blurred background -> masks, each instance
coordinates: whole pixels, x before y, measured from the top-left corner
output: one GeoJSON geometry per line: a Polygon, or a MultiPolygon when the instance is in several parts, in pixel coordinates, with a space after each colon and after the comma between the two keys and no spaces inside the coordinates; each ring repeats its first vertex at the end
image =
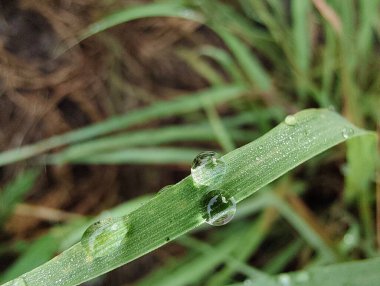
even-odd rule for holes
{"type": "MultiPolygon", "coordinates": [[[[107,210],[125,209],[189,175],[192,158],[201,150],[215,150],[222,154],[254,140],[281,122],[285,116],[303,109],[324,107],[334,109],[360,127],[377,130],[380,120],[380,16],[380,0],[352,0],[327,0],[153,1],[101,0],[14,1],[0,0],[0,152],[32,144],[32,148],[0,157],[0,282],[5,282],[45,262],[77,241],[92,218],[107,210]],[[92,135],[80,128],[102,122],[115,116],[123,116],[92,135]],[[218,104],[205,102],[192,108],[199,92],[219,97],[218,104]],[[120,24],[114,21],[115,13],[129,11],[131,21],[120,24]],[[178,99],[183,101],[182,106],[168,103],[178,99]],[[141,13],[133,14],[137,6],[142,8],[141,13]],[[158,17],[170,14],[181,17],[158,17]],[[44,139],[63,134],[50,141],[44,139]]],[[[243,270],[246,266],[273,274],[304,269],[311,266],[378,256],[380,238],[376,217],[375,146],[371,143],[349,143],[332,149],[309,161],[267,187],[268,198],[259,192],[249,199],[233,222],[222,228],[205,228],[180,241],[175,241],[127,265],[84,285],[225,285],[249,280],[243,270]],[[225,249],[226,256],[208,261],[213,252],[225,249]],[[318,237],[319,244],[310,243],[310,236],[318,237]],[[240,245],[228,243],[239,237],[240,245]],[[231,266],[231,261],[239,261],[238,266],[231,266]]]]}

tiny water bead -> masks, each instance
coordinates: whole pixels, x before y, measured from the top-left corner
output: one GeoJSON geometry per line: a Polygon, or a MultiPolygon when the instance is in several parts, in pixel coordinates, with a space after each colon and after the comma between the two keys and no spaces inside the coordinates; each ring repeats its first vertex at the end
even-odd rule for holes
{"type": "Polygon", "coordinates": [[[234,216],[236,212],[236,202],[234,198],[229,196],[221,190],[213,190],[206,194],[202,202],[203,207],[205,208],[204,217],[207,223],[214,226],[219,226],[224,225],[231,221],[234,216]]]}
{"type": "Polygon", "coordinates": [[[81,244],[90,256],[91,257],[102,257],[106,255],[111,254],[120,247],[124,240],[125,240],[130,227],[128,222],[128,218],[120,217],[122,218],[110,218],[102,220],[91,225],[84,233],[81,240],[81,244]]]}
{"type": "Polygon", "coordinates": [[[291,279],[289,275],[287,274],[280,274],[278,277],[278,282],[279,282],[281,286],[291,286],[291,279]]]}
{"type": "Polygon", "coordinates": [[[351,137],[354,133],[354,130],[351,128],[343,128],[342,130],[342,134],[343,138],[347,139],[347,138],[351,137]]]}
{"type": "Polygon", "coordinates": [[[12,282],[12,284],[10,285],[15,286],[27,286],[27,284],[25,280],[21,277],[16,279],[12,282]]]}
{"type": "Polygon", "coordinates": [[[191,168],[191,175],[195,186],[198,187],[207,186],[212,187],[210,186],[215,186],[220,183],[226,171],[226,165],[224,161],[220,156],[220,155],[215,152],[211,151],[206,151],[197,155],[193,161],[191,168]]]}
{"type": "Polygon", "coordinates": [[[286,116],[286,117],[284,121],[286,125],[293,126],[297,124],[297,120],[295,116],[291,115],[290,115],[286,116]]]}

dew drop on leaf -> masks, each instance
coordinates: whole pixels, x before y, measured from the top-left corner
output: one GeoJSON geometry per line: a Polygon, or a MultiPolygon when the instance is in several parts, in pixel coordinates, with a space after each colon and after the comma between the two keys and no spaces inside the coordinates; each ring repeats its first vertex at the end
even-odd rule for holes
{"type": "Polygon", "coordinates": [[[295,275],[295,281],[300,283],[306,283],[310,280],[310,276],[307,272],[303,271],[300,272],[295,275]]]}
{"type": "Polygon", "coordinates": [[[125,241],[129,228],[128,218],[122,217],[120,218],[110,218],[102,220],[91,225],[84,233],[81,240],[81,243],[84,248],[91,257],[102,257],[115,252],[122,244],[125,241]]]}
{"type": "Polygon", "coordinates": [[[220,157],[216,152],[210,151],[206,151],[197,155],[192,164],[191,170],[191,174],[195,187],[209,186],[207,187],[215,186],[220,183],[226,171],[226,166],[224,160],[220,158],[220,157]]]}
{"type": "Polygon", "coordinates": [[[21,277],[20,277],[16,279],[15,279],[11,285],[14,286],[27,286],[27,284],[25,280],[21,277]]]}
{"type": "Polygon", "coordinates": [[[279,281],[280,285],[285,286],[291,286],[291,279],[289,275],[287,274],[280,274],[278,277],[278,283],[279,281]]]}
{"type": "Polygon", "coordinates": [[[236,212],[236,202],[234,198],[229,196],[221,190],[213,190],[206,194],[203,200],[203,204],[205,208],[205,213],[204,217],[207,223],[214,226],[219,226],[224,225],[231,221],[234,216],[236,212]]]}
{"type": "Polygon", "coordinates": [[[284,119],[285,124],[289,126],[293,126],[297,124],[297,120],[295,116],[291,115],[287,115],[289,116],[286,116],[285,121],[284,119]]]}
{"type": "Polygon", "coordinates": [[[354,134],[354,130],[351,128],[343,128],[342,132],[342,136],[346,139],[350,137],[354,134]]]}

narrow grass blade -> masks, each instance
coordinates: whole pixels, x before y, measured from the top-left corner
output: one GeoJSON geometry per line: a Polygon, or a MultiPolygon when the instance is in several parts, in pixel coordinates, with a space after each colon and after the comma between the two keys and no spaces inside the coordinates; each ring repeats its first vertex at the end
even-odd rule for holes
{"type": "Polygon", "coordinates": [[[309,0],[293,0],[291,4],[293,28],[294,50],[294,57],[297,61],[300,70],[307,74],[310,63],[311,47],[311,37],[309,21],[310,12],[311,4],[309,0]]]}
{"type": "MultiPolygon", "coordinates": [[[[202,151],[198,149],[166,147],[158,147],[156,148],[135,148],[93,155],[72,160],[71,163],[100,164],[127,164],[125,163],[134,164],[183,164],[190,165],[194,157],[202,151]]],[[[48,160],[47,163],[51,164],[56,162],[48,160]]]]}
{"type": "MultiPolygon", "coordinates": [[[[276,279],[261,280],[259,285],[268,286],[281,286],[286,285],[309,286],[338,286],[348,285],[373,286],[378,285],[380,278],[380,272],[378,271],[380,264],[380,258],[374,258],[358,261],[338,264],[322,267],[314,268],[310,270],[283,274],[278,275],[276,279]]],[[[247,283],[234,284],[234,286],[246,286],[247,283]]]]}
{"type": "Polygon", "coordinates": [[[26,159],[57,147],[81,141],[102,135],[155,119],[161,118],[165,118],[176,115],[184,114],[202,108],[204,97],[216,104],[219,104],[240,96],[247,90],[245,86],[241,85],[225,85],[178,97],[168,101],[159,101],[148,107],[130,112],[124,115],[117,116],[96,124],[43,140],[35,144],[21,147],[17,149],[6,151],[0,154],[0,166],[26,159]]]}
{"type": "Polygon", "coordinates": [[[231,33],[224,29],[215,27],[214,29],[224,41],[231,51],[236,58],[240,66],[251,83],[257,86],[260,90],[264,91],[268,91],[271,86],[271,82],[270,78],[267,73],[258,60],[252,53],[246,45],[239,39],[231,33]]]}
{"type": "MultiPolygon", "coordinates": [[[[123,234],[123,242],[115,249],[115,243],[106,240],[101,243],[103,256],[95,258],[79,243],[69,249],[47,263],[23,275],[22,279],[30,286],[60,284],[61,286],[76,285],[100,275],[141,256],[167,243],[167,239],[172,240],[204,223],[205,206],[204,201],[206,194],[203,189],[196,189],[190,176],[175,185],[157,194],[157,196],[122,219],[130,223],[129,227],[123,226],[117,228],[110,239],[114,241],[114,237],[123,234]]],[[[238,203],[288,171],[305,161],[329,148],[350,138],[365,135],[375,136],[370,132],[359,129],[337,114],[328,110],[309,109],[300,112],[285,121],[260,138],[223,156],[226,166],[226,173],[220,187],[229,195],[234,197],[238,203]],[[347,127],[350,131],[349,137],[345,136],[342,132],[347,127]]],[[[11,285],[16,281],[12,281],[4,285],[11,285]]],[[[376,275],[377,271],[372,271],[372,275],[376,275]]]]}
{"type": "Polygon", "coordinates": [[[0,278],[0,283],[13,279],[22,274],[33,269],[34,268],[39,266],[43,263],[52,258],[58,246],[58,242],[53,236],[48,234],[41,237],[33,243],[23,255],[21,259],[17,260],[0,278]]]}
{"type": "Polygon", "coordinates": [[[101,20],[89,26],[86,30],[80,37],[80,41],[98,33],[112,27],[125,22],[141,18],[154,17],[179,17],[188,19],[196,21],[201,21],[202,17],[194,11],[186,8],[181,1],[171,1],[164,3],[155,3],[135,6],[131,6],[105,17],[101,20]]]}
{"type": "MultiPolygon", "coordinates": [[[[207,142],[214,141],[216,138],[210,125],[208,124],[201,124],[197,125],[170,126],[157,129],[150,129],[133,132],[128,132],[121,135],[115,135],[93,140],[86,142],[72,145],[56,155],[51,156],[52,160],[57,163],[61,163],[70,162],[83,157],[87,157],[91,155],[108,152],[118,149],[134,147],[152,146],[177,142],[207,142]]],[[[256,137],[256,133],[252,132],[235,129],[229,129],[228,131],[232,138],[240,142],[248,142],[256,137]]]]}
{"type": "Polygon", "coordinates": [[[6,186],[4,188],[0,194],[0,227],[4,223],[10,214],[12,213],[13,209],[17,203],[21,202],[26,193],[32,188],[39,173],[38,171],[34,170],[29,170],[19,174],[14,181],[13,181],[6,186]]]}

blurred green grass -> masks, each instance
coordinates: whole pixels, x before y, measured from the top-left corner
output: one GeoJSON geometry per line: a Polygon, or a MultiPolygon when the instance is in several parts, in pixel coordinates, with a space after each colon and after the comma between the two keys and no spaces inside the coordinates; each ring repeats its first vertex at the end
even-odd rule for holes
{"type": "MultiPolygon", "coordinates": [[[[178,55],[206,80],[210,87],[199,94],[191,94],[172,102],[154,102],[150,107],[54,138],[47,139],[34,145],[0,154],[0,165],[35,156],[58,146],[65,146],[64,150],[37,157],[40,163],[77,162],[111,164],[115,163],[142,164],[186,164],[206,143],[225,152],[254,139],[282,120],[285,114],[310,107],[333,107],[358,126],[372,130],[378,128],[380,120],[380,77],[379,72],[380,25],[378,0],[347,0],[344,5],[339,0],[321,1],[305,1],[301,0],[281,1],[272,0],[260,1],[251,0],[229,1],[190,1],[162,1],[118,11],[91,26],[82,36],[84,38],[131,19],[164,15],[190,18],[208,26],[224,42],[225,48],[205,46],[191,49],[187,48],[178,49],[178,55]],[[184,125],[160,126],[154,129],[124,130],[133,125],[160,119],[175,115],[183,119],[184,125]],[[191,122],[186,122],[186,115],[197,110],[205,111],[191,122]],[[228,117],[217,107],[223,102],[229,112],[228,117]],[[163,155],[161,161],[144,149],[163,155]],[[180,146],[180,141],[191,142],[191,148],[180,146]]],[[[290,270],[315,269],[327,263],[317,255],[318,247],[307,242],[307,236],[316,231],[322,238],[322,243],[332,244],[339,249],[339,262],[376,257],[378,252],[376,225],[375,167],[378,161],[376,154],[377,143],[354,139],[347,144],[347,159],[344,152],[330,152],[316,158],[296,172],[273,184],[273,192],[264,199],[258,195],[247,204],[248,214],[255,212],[254,216],[238,217],[235,224],[218,231],[205,231],[209,236],[207,243],[178,241],[188,252],[185,257],[175,257],[140,281],[140,285],[226,285],[254,278],[257,268],[276,275],[290,270]],[[308,177],[328,165],[338,164],[343,170],[345,184],[333,202],[323,205],[323,212],[312,204],[308,205],[301,199],[315,189],[308,177]],[[267,206],[277,202],[284,211],[277,215],[267,206]],[[271,201],[266,206],[255,209],[256,200],[271,201]],[[334,230],[335,225],[344,222],[344,226],[334,230]],[[193,276],[193,271],[202,271],[199,275],[193,276]]],[[[54,237],[46,235],[20,250],[19,259],[1,277],[7,280],[37,265],[27,261],[43,262],[59,251],[54,237]],[[33,251],[33,244],[37,249],[41,240],[53,248],[46,248],[46,255],[38,255],[39,251],[33,251]]],[[[327,173],[326,188],[331,189],[337,175],[327,173]]],[[[350,268],[336,268],[340,276],[356,272],[350,268]]],[[[21,194],[31,184],[29,175],[20,178],[29,182],[27,187],[18,188],[21,194]]],[[[379,262],[374,260],[370,262],[374,270],[379,262]]]]}

